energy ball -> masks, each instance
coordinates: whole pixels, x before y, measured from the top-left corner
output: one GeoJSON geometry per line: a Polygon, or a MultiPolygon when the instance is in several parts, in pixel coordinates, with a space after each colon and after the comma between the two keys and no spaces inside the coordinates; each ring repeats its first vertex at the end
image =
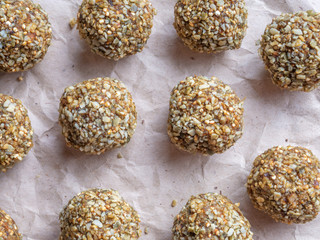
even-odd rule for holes
{"type": "Polygon", "coordinates": [[[319,163],[318,159],[314,156],[310,150],[302,147],[295,147],[289,146],[285,147],[277,146],[266,151],[255,159],[252,169],[247,181],[247,190],[254,207],[266,213],[277,221],[289,224],[294,223],[305,223],[314,219],[317,215],[320,209],[320,195],[319,184],[320,180],[319,163]]]}
{"type": "Polygon", "coordinates": [[[43,59],[51,43],[52,35],[51,24],[49,23],[47,13],[43,10],[39,4],[35,4],[30,0],[8,0],[4,1],[0,1],[0,70],[6,72],[18,72],[28,70],[43,59]]]}
{"type": "Polygon", "coordinates": [[[253,233],[250,230],[250,223],[243,215],[239,208],[239,204],[234,204],[227,198],[221,195],[214,193],[207,193],[191,197],[187,203],[175,218],[172,230],[173,236],[172,240],[179,240],[184,239],[193,240],[212,239],[223,240],[227,239],[248,240],[252,240],[253,233]]]}
{"type": "Polygon", "coordinates": [[[221,153],[229,148],[242,136],[243,120],[243,103],[234,92],[231,87],[219,80],[215,77],[209,78],[202,76],[195,76],[193,77],[188,77],[173,88],[171,93],[168,124],[168,134],[172,143],[176,145],[179,149],[192,153],[201,153],[205,155],[211,155],[215,153],[221,153]]]}
{"type": "Polygon", "coordinates": [[[14,221],[7,213],[0,209],[0,239],[7,240],[22,240],[22,237],[18,230],[18,228],[15,223],[14,221]]]}
{"type": "Polygon", "coordinates": [[[96,78],[66,88],[61,98],[59,110],[59,122],[62,127],[62,132],[66,140],[67,146],[71,146],[86,153],[93,154],[100,154],[108,150],[122,146],[129,142],[136,128],[137,116],[136,108],[131,95],[124,85],[124,84],[117,80],[112,78],[96,78]]]}
{"type": "Polygon", "coordinates": [[[118,60],[128,55],[132,55],[142,51],[151,33],[151,30],[153,26],[153,18],[156,13],[149,0],[132,0],[128,1],[118,0],[83,0],[79,10],[77,19],[80,36],[86,40],[93,52],[101,56],[109,59],[118,60]]]}
{"type": "Polygon", "coordinates": [[[22,161],[33,145],[33,131],[29,117],[26,108],[22,105],[21,101],[10,96],[0,94],[0,170],[4,172],[8,169],[13,167],[16,163],[22,161]]]}
{"type": "Polygon", "coordinates": [[[271,24],[267,26],[261,39],[259,53],[263,60],[267,70],[271,73],[272,80],[274,84],[283,89],[287,89],[293,91],[303,91],[308,92],[318,87],[320,80],[320,59],[318,54],[320,46],[320,13],[316,13],[312,11],[305,12],[300,12],[283,14],[273,19],[271,24]]]}
{"type": "Polygon", "coordinates": [[[139,238],[141,234],[140,225],[139,227],[140,220],[139,216],[135,210],[121,197],[117,191],[113,190],[96,189],[92,189],[82,192],[73,198],[72,198],[60,214],[60,227],[61,229],[60,240],[73,239],[92,239],[96,240],[105,239],[129,239],[134,240],[139,238]]]}
{"type": "Polygon", "coordinates": [[[174,26],[179,36],[187,47],[188,46],[191,50],[202,53],[214,53],[222,51],[236,49],[240,48],[242,41],[245,36],[247,27],[247,11],[244,0],[178,0],[175,6],[174,11],[175,19],[174,26]]]}

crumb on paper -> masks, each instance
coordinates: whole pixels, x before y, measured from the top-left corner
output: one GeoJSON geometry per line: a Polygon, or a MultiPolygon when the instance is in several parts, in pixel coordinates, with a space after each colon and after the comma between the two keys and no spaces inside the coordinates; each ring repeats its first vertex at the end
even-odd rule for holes
{"type": "Polygon", "coordinates": [[[20,76],[16,79],[19,81],[23,81],[24,80],[23,76],[20,76]]]}
{"type": "Polygon", "coordinates": [[[176,207],[177,203],[176,199],[175,201],[174,199],[171,204],[172,209],[173,208],[176,207]]]}
{"type": "Polygon", "coordinates": [[[117,156],[118,160],[119,159],[123,158],[122,154],[120,153],[118,153],[117,156]]]}
{"type": "Polygon", "coordinates": [[[142,120],[141,122],[142,126],[145,122],[145,120],[142,120]]]}
{"type": "Polygon", "coordinates": [[[144,229],[144,233],[147,235],[149,233],[149,229],[147,227],[144,229]]]}
{"type": "Polygon", "coordinates": [[[76,23],[76,19],[74,18],[72,18],[69,23],[70,28],[73,29],[75,27],[76,23]]]}

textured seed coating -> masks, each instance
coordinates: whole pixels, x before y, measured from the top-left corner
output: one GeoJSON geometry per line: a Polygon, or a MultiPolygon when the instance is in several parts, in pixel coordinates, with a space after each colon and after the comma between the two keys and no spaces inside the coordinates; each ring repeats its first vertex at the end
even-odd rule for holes
{"type": "Polygon", "coordinates": [[[100,154],[105,151],[120,147],[129,142],[134,133],[136,126],[137,115],[136,108],[131,95],[122,82],[115,79],[109,78],[96,78],[66,88],[60,100],[59,117],[59,122],[62,127],[62,132],[65,138],[67,145],[75,148],[86,153],[95,154],[100,154]]]}
{"type": "Polygon", "coordinates": [[[22,161],[33,145],[32,138],[33,140],[33,131],[29,117],[26,108],[22,104],[20,100],[12,98],[11,96],[0,94],[0,170],[4,172],[8,169],[13,167],[16,163],[22,161]]]}
{"type": "Polygon", "coordinates": [[[270,149],[258,156],[253,163],[253,167],[247,181],[247,190],[254,207],[266,213],[276,220],[287,224],[296,223],[305,223],[314,219],[317,215],[320,209],[320,191],[319,187],[320,177],[320,167],[319,160],[313,155],[311,151],[305,148],[289,146],[285,147],[278,146],[270,149]]]}
{"type": "Polygon", "coordinates": [[[283,89],[287,89],[293,91],[303,91],[308,92],[318,87],[320,83],[320,13],[316,13],[312,11],[308,11],[306,12],[300,12],[283,14],[273,19],[271,23],[267,26],[261,39],[259,53],[263,60],[266,68],[271,74],[272,80],[274,84],[283,89]]]}
{"type": "Polygon", "coordinates": [[[28,70],[43,59],[51,43],[52,35],[51,24],[49,23],[47,13],[43,10],[39,4],[35,4],[30,0],[0,0],[0,70],[7,72],[18,72],[28,70]]]}
{"type": "Polygon", "coordinates": [[[117,191],[113,190],[96,189],[92,189],[80,193],[69,201],[67,205],[60,214],[60,227],[61,229],[60,240],[86,239],[99,240],[111,240],[116,239],[133,240],[137,239],[141,236],[141,232],[139,224],[140,220],[139,216],[135,210],[126,202],[122,198],[117,191]]]}
{"type": "Polygon", "coordinates": [[[246,33],[247,25],[247,9],[243,0],[178,0],[175,6],[174,12],[175,18],[174,26],[177,32],[177,33],[184,43],[187,46],[192,50],[203,53],[212,53],[240,48],[243,39],[246,33]]]}
{"type": "Polygon", "coordinates": [[[205,239],[228,240],[234,239],[241,240],[252,240],[253,233],[250,230],[250,223],[242,214],[237,204],[233,204],[229,199],[221,195],[214,193],[207,193],[191,197],[181,211],[175,218],[172,230],[173,235],[172,240],[201,240],[205,239]]]}
{"type": "Polygon", "coordinates": [[[85,39],[93,52],[109,59],[118,60],[128,55],[132,55],[142,51],[151,33],[151,30],[153,26],[153,18],[156,13],[149,0],[83,0],[79,10],[77,19],[80,36],[85,39]]]}
{"type": "Polygon", "coordinates": [[[234,92],[231,87],[214,77],[210,78],[202,76],[195,76],[193,77],[188,77],[175,86],[172,91],[170,101],[168,123],[168,134],[172,143],[176,145],[179,149],[193,153],[201,153],[205,155],[211,155],[215,153],[221,153],[229,148],[242,136],[243,120],[243,103],[234,92]]]}
{"type": "Polygon", "coordinates": [[[7,240],[22,240],[22,237],[18,230],[18,228],[15,223],[13,219],[6,213],[2,210],[0,208],[0,239],[7,240]]]}

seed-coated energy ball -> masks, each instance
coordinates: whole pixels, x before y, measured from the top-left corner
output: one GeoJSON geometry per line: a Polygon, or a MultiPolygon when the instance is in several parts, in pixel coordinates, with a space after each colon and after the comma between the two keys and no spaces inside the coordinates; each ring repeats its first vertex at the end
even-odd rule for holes
{"type": "Polygon", "coordinates": [[[273,83],[283,89],[288,89],[294,91],[304,91],[308,92],[318,87],[320,80],[320,60],[319,56],[320,46],[320,13],[316,13],[312,11],[305,12],[300,12],[283,14],[273,19],[271,24],[267,26],[260,42],[260,47],[259,52],[263,60],[267,70],[271,73],[273,83]]]}
{"type": "Polygon", "coordinates": [[[48,21],[48,16],[40,6],[39,4],[35,4],[30,0],[0,0],[0,70],[7,72],[17,72],[24,71],[31,68],[43,59],[50,45],[52,36],[51,24],[48,21]]]}
{"type": "Polygon", "coordinates": [[[246,33],[247,25],[247,11],[244,0],[178,0],[174,8],[175,19],[174,26],[179,36],[187,47],[188,46],[191,50],[203,53],[212,53],[240,48],[243,39],[246,33]]]}
{"type": "Polygon", "coordinates": [[[4,172],[8,169],[13,167],[16,163],[22,161],[25,156],[33,146],[33,131],[29,117],[26,108],[22,104],[20,100],[12,98],[11,96],[0,94],[0,170],[4,172]]]}
{"type": "Polygon", "coordinates": [[[135,130],[137,115],[136,108],[131,95],[122,82],[115,79],[109,78],[96,78],[66,88],[61,98],[59,112],[59,122],[62,127],[62,132],[66,140],[67,145],[75,148],[87,153],[94,154],[100,154],[107,150],[123,146],[129,142],[135,130]]]}
{"type": "Polygon", "coordinates": [[[320,170],[319,160],[314,156],[310,150],[302,147],[295,147],[289,146],[285,147],[277,146],[266,151],[255,159],[252,169],[247,181],[247,190],[250,198],[255,208],[261,210],[269,215],[277,221],[289,224],[294,223],[305,223],[314,219],[317,215],[320,209],[320,192],[319,188],[320,176],[319,168],[320,170]]]}
{"type": "Polygon", "coordinates": [[[139,238],[141,234],[139,223],[140,223],[140,218],[136,211],[121,197],[117,191],[113,190],[96,189],[92,189],[82,192],[73,198],[72,198],[60,214],[60,227],[61,229],[60,240],[79,239],[90,239],[99,240],[122,239],[135,240],[139,238]]]}
{"type": "Polygon", "coordinates": [[[151,33],[151,30],[153,26],[153,18],[156,13],[149,0],[132,0],[128,1],[118,0],[83,0],[79,10],[77,19],[80,36],[85,39],[90,46],[93,52],[109,59],[118,60],[128,55],[132,55],[142,51],[151,33]]]}
{"type": "Polygon", "coordinates": [[[252,240],[253,233],[250,230],[250,223],[243,215],[239,208],[239,204],[234,204],[227,198],[221,195],[214,193],[207,193],[191,197],[187,203],[175,218],[172,230],[173,236],[173,240],[183,240],[181,239],[196,240],[212,239],[223,240],[227,239],[248,240],[252,240]]]}
{"type": "Polygon", "coordinates": [[[7,240],[21,240],[22,238],[21,234],[19,233],[18,228],[15,223],[14,221],[7,213],[0,209],[0,239],[7,240]]]}
{"type": "Polygon", "coordinates": [[[214,77],[208,78],[203,76],[188,77],[173,88],[171,93],[168,124],[168,134],[171,140],[179,149],[194,153],[198,152],[207,155],[211,155],[215,153],[221,153],[229,148],[242,136],[243,120],[243,103],[234,92],[231,87],[214,77]]]}

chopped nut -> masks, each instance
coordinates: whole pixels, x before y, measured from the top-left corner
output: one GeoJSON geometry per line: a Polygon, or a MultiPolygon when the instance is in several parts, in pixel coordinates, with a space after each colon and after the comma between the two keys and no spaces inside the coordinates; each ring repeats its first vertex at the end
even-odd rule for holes
{"type": "Polygon", "coordinates": [[[122,154],[120,153],[118,153],[117,156],[118,160],[119,159],[123,158],[122,154]]]}
{"type": "Polygon", "coordinates": [[[74,18],[72,18],[69,23],[70,28],[73,29],[77,23],[77,20],[74,18]]]}
{"type": "Polygon", "coordinates": [[[17,80],[19,81],[23,81],[24,80],[23,76],[19,76],[17,80]]]}
{"type": "Polygon", "coordinates": [[[171,205],[173,208],[176,207],[177,203],[176,199],[175,201],[174,199],[171,204],[171,205]]]}

